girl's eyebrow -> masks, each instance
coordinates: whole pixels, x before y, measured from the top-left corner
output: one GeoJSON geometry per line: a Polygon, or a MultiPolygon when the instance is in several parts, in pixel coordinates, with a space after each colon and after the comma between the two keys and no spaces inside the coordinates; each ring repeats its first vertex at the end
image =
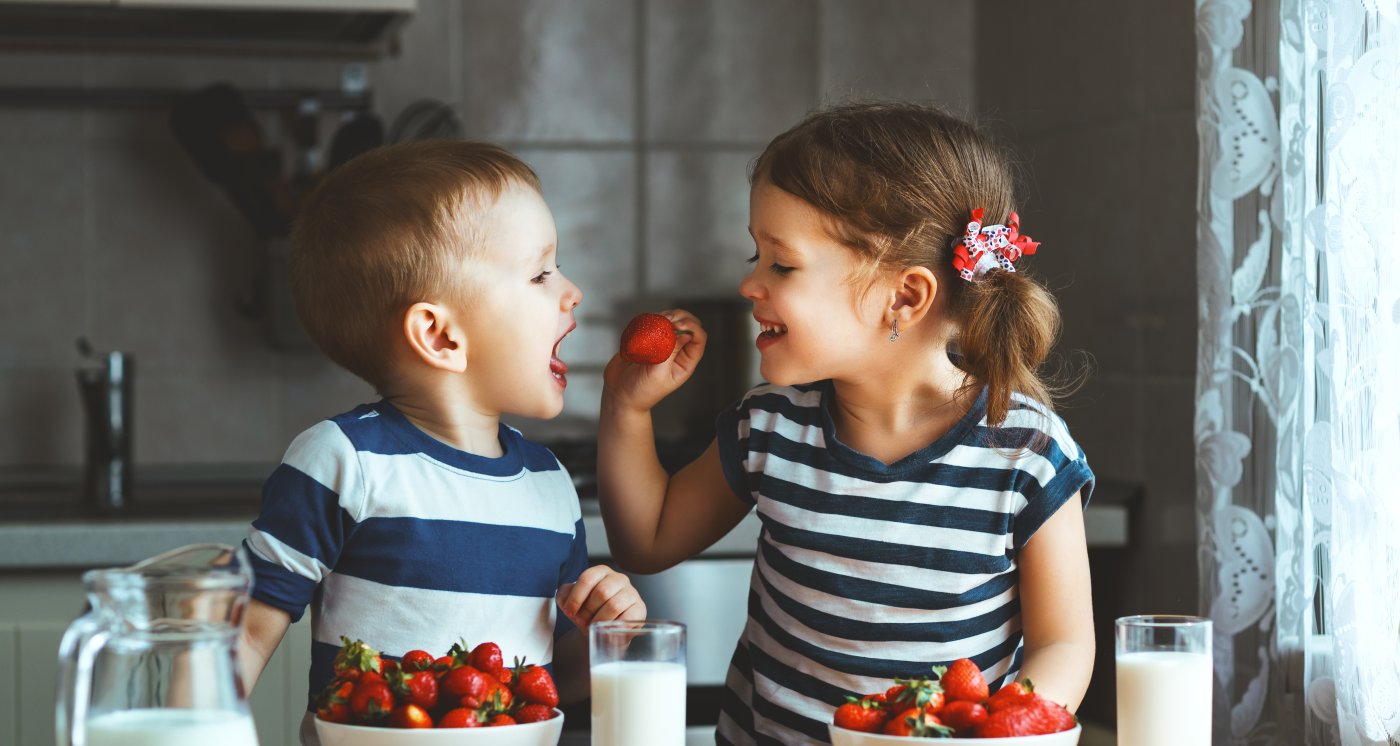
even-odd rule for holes
{"type": "Polygon", "coordinates": [[[782,249],[791,250],[791,247],[775,236],[765,231],[760,230],[757,234],[750,227],[749,231],[751,236],[755,237],[756,239],[770,243],[782,249]]]}

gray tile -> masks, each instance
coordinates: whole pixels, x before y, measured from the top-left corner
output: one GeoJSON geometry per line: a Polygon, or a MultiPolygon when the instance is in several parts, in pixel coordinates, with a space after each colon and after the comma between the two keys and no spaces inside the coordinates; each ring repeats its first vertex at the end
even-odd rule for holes
{"type": "Polygon", "coordinates": [[[30,127],[9,127],[15,120],[0,115],[0,129],[17,137],[0,140],[0,160],[6,164],[0,173],[0,266],[0,370],[36,370],[69,369],[77,360],[74,342],[80,335],[91,334],[92,310],[88,294],[89,269],[85,261],[85,219],[89,205],[86,194],[84,151],[80,140],[63,141],[62,129],[71,119],[59,114],[51,114],[30,120],[36,128],[51,120],[60,131],[55,137],[46,137],[30,127]]]}
{"type": "Polygon", "coordinates": [[[972,0],[822,0],[822,90],[824,99],[869,98],[891,98],[931,103],[960,113],[972,110],[975,48],[969,42],[974,36],[974,9],[972,0]],[[934,39],[946,39],[949,43],[930,43],[934,39]]]}
{"type": "Polygon", "coordinates": [[[1150,2],[1144,4],[1144,19],[1137,61],[1146,110],[1151,113],[1167,111],[1193,113],[1195,108],[1195,92],[1197,83],[1195,5],[1186,3],[1150,2]]]}
{"type": "Polygon", "coordinates": [[[359,404],[376,401],[380,398],[370,385],[322,356],[317,351],[300,354],[283,356],[279,380],[280,404],[276,418],[277,434],[274,445],[278,459],[298,434],[320,421],[350,410],[359,404]]]}
{"type": "Polygon", "coordinates": [[[95,246],[93,296],[97,307],[93,340],[99,347],[131,351],[153,371],[166,366],[218,370],[261,370],[268,365],[271,353],[263,341],[259,322],[241,317],[235,305],[250,294],[254,275],[264,250],[254,233],[214,186],[204,181],[172,143],[154,137],[99,144],[92,151],[95,246]]]}
{"type": "Polygon", "coordinates": [[[0,437],[0,466],[64,465],[79,464],[83,460],[82,417],[76,380],[70,367],[60,366],[50,370],[0,371],[0,437]]]}
{"type": "Polygon", "coordinates": [[[87,58],[86,71],[87,84],[96,87],[114,87],[186,89],[192,90],[211,83],[226,82],[240,87],[261,88],[268,86],[274,63],[269,58],[257,55],[243,56],[202,56],[186,55],[123,53],[92,55],[87,58]]]}
{"type": "Polygon", "coordinates": [[[648,0],[647,10],[645,84],[647,139],[671,142],[689,140],[764,143],[799,120],[803,114],[816,105],[820,83],[817,77],[817,6],[814,0],[770,0],[758,3],[741,0],[648,0]]]}
{"type": "Polygon", "coordinates": [[[1073,436],[1082,448],[1091,467],[1100,478],[1141,480],[1143,456],[1141,432],[1142,421],[1139,415],[1136,382],[1125,375],[1097,374],[1092,377],[1068,400],[1059,409],[1073,436]]]}
{"type": "Polygon", "coordinates": [[[1195,380],[1190,376],[1172,380],[1151,380],[1140,383],[1141,396],[1142,428],[1136,436],[1145,455],[1142,476],[1147,493],[1154,496],[1151,513],[1159,518],[1164,516],[1167,504],[1194,504],[1196,464],[1194,426],[1195,400],[1195,380]]]}
{"type": "Polygon", "coordinates": [[[738,283],[748,271],[747,258],[753,254],[752,242],[748,234],[748,195],[747,166],[755,153],[738,151],[685,152],[661,151],[651,153],[648,164],[645,264],[646,268],[646,290],[650,295],[672,300],[695,296],[736,296],[738,283]]]}
{"type": "Polygon", "coordinates": [[[149,367],[137,377],[134,401],[134,456],[137,464],[174,463],[276,462],[286,445],[278,440],[279,387],[274,371],[259,373],[213,370],[193,374],[179,367],[164,366],[160,368],[149,367]]]}
{"type": "Polygon", "coordinates": [[[1027,266],[1055,292],[1061,304],[1064,326],[1061,349],[1083,349],[1095,355],[1102,373],[1126,373],[1138,370],[1142,340],[1134,324],[1140,310],[1140,250],[1136,245],[1142,234],[1137,218],[1142,208],[1140,134],[1132,122],[1024,137],[1018,146],[1027,177],[1021,212],[1023,228],[1043,244],[1027,266]]]}
{"type": "Polygon", "coordinates": [[[51,86],[78,87],[82,85],[86,60],[85,56],[71,52],[5,51],[0,53],[0,86],[51,86]]]}
{"type": "Polygon", "coordinates": [[[565,274],[583,291],[583,301],[575,314],[580,326],[566,341],[562,349],[567,364],[605,364],[617,346],[610,323],[617,315],[619,302],[636,294],[640,271],[636,243],[637,210],[635,156],[630,152],[531,150],[527,148],[516,152],[539,173],[546,198],[555,219],[559,237],[558,259],[565,274]]]}
{"type": "Polygon", "coordinates": [[[980,113],[1026,133],[1076,126],[1092,121],[1120,119],[1140,112],[1143,99],[1136,61],[1145,2],[1108,3],[1097,0],[1074,0],[1070,2],[1040,2],[1036,0],[1007,0],[977,5],[976,66],[978,72],[977,101],[980,113]]]}
{"type": "Polygon", "coordinates": [[[630,140],[634,134],[635,13],[633,0],[594,0],[585,4],[566,0],[526,0],[506,4],[489,0],[471,0],[463,4],[460,43],[462,48],[460,109],[468,138],[515,142],[550,141],[618,142],[630,140]]]}
{"type": "Polygon", "coordinates": [[[410,103],[422,99],[431,99],[452,105],[457,105],[464,71],[462,66],[461,21],[462,5],[455,0],[421,0],[414,15],[400,30],[400,50],[398,54],[375,63],[371,70],[370,84],[374,93],[376,111],[384,118],[386,130],[410,103]]]}

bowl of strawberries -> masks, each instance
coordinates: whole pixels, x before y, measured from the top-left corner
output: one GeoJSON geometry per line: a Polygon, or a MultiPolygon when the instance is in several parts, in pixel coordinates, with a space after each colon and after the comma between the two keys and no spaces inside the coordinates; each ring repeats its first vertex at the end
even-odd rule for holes
{"type": "Polygon", "coordinates": [[[960,659],[945,667],[934,667],[932,678],[897,679],[884,691],[851,698],[835,710],[829,730],[833,746],[886,746],[923,743],[928,739],[939,739],[938,744],[1017,746],[1076,746],[1082,730],[1073,714],[1064,707],[1036,694],[1030,679],[1009,683],[992,694],[980,669],[970,659],[960,659]]]}
{"type": "Polygon", "coordinates": [[[362,641],[344,638],[333,664],[334,678],[318,696],[314,727],[322,746],[556,746],[564,724],[555,685],[548,670],[516,659],[514,667],[506,667],[500,646],[488,641],[469,649],[465,643],[456,644],[440,657],[423,650],[412,650],[397,660],[385,658],[362,641]]]}

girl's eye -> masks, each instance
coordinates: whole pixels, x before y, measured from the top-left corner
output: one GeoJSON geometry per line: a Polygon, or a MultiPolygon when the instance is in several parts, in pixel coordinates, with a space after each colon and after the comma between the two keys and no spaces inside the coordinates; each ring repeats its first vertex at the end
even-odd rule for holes
{"type": "Polygon", "coordinates": [[[781,276],[787,275],[792,272],[795,268],[774,263],[770,265],[771,271],[781,276]]]}
{"type": "Polygon", "coordinates": [[[532,278],[531,282],[537,284],[544,284],[548,276],[554,273],[550,271],[542,271],[542,272],[533,278],[532,278]]]}

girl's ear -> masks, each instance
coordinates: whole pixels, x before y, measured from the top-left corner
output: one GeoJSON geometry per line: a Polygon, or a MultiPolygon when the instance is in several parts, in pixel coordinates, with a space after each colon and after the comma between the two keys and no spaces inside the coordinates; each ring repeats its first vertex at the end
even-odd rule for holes
{"type": "Polygon", "coordinates": [[[897,276],[892,290],[889,311],[892,320],[897,320],[903,328],[911,328],[929,313],[932,308],[939,290],[938,279],[927,267],[915,266],[904,270],[897,276]]]}
{"type": "Polygon", "coordinates": [[[412,305],[405,314],[403,331],[409,347],[416,356],[431,367],[458,373],[465,372],[467,367],[467,343],[464,327],[455,320],[450,309],[440,305],[424,302],[419,302],[412,305]]]}

